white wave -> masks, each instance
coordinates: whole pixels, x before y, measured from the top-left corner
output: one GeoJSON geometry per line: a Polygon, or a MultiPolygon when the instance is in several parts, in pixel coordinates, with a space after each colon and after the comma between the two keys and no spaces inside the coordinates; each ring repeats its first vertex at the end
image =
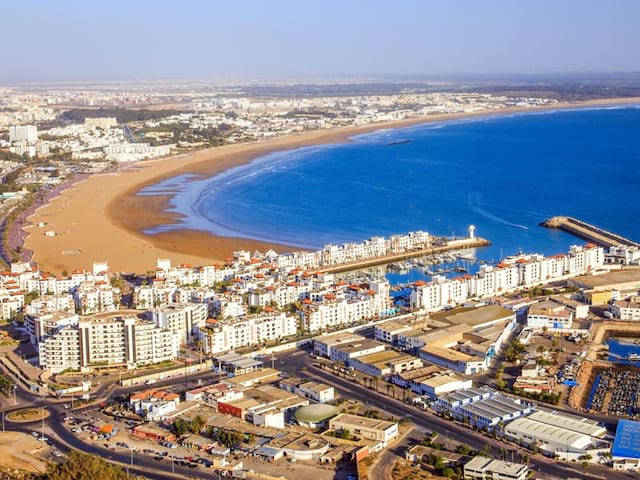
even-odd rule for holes
{"type": "Polygon", "coordinates": [[[530,229],[526,226],[521,224],[514,223],[502,218],[495,215],[479,206],[478,203],[474,204],[474,200],[479,203],[480,194],[471,193],[468,197],[468,203],[469,207],[473,212],[478,214],[495,222],[516,228],[526,230],[530,229]]]}

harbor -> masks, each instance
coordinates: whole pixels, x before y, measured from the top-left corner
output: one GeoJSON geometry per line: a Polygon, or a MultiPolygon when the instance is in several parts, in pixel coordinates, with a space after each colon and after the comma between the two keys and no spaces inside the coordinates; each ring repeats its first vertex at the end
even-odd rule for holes
{"type": "Polygon", "coordinates": [[[588,223],[582,221],[572,217],[564,216],[555,216],[544,221],[539,225],[553,229],[560,229],[577,237],[604,247],[621,246],[619,245],[638,247],[640,244],[636,242],[588,223]]]}
{"type": "Polygon", "coordinates": [[[368,258],[352,262],[344,263],[322,269],[321,271],[325,273],[339,273],[363,269],[380,265],[397,263],[421,257],[426,257],[433,256],[457,250],[462,250],[488,246],[490,245],[490,241],[477,237],[475,238],[466,238],[446,241],[446,243],[439,244],[427,247],[399,253],[368,258]]]}

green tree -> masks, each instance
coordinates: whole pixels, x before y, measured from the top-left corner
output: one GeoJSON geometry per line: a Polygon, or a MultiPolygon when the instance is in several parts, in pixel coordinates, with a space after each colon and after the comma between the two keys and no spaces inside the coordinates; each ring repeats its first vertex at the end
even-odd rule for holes
{"type": "Polygon", "coordinates": [[[448,478],[452,478],[454,476],[455,472],[456,471],[452,468],[450,467],[446,467],[441,470],[441,476],[448,478]]]}
{"type": "Polygon", "coordinates": [[[191,420],[190,429],[193,433],[198,434],[200,433],[206,422],[204,418],[202,416],[198,415],[196,417],[191,420]]]}
{"type": "Polygon", "coordinates": [[[172,426],[174,431],[177,436],[182,436],[186,434],[189,430],[189,424],[183,419],[178,419],[173,422],[172,426]]]}
{"type": "Polygon", "coordinates": [[[471,453],[471,449],[469,446],[469,445],[463,443],[459,445],[457,449],[457,452],[462,455],[468,455],[471,453]]]}

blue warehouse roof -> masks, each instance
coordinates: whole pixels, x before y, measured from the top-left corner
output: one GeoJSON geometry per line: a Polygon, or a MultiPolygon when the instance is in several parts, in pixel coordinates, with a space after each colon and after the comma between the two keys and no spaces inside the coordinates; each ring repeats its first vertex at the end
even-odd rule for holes
{"type": "Polygon", "coordinates": [[[619,420],[613,445],[612,450],[612,455],[615,457],[636,458],[640,458],[640,422],[627,420],[619,420]]]}

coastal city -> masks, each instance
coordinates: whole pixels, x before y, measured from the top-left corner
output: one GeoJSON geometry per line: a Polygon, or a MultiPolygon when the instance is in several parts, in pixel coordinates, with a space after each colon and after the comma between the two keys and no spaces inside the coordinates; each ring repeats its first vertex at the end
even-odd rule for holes
{"type": "Polygon", "coordinates": [[[640,64],[638,55],[640,8],[632,2],[538,2],[531,6],[496,0],[481,2],[259,2],[72,2],[25,2],[3,5],[0,90],[0,480],[166,480],[187,479],[306,480],[627,480],[640,478],[640,135],[640,64]]]}

